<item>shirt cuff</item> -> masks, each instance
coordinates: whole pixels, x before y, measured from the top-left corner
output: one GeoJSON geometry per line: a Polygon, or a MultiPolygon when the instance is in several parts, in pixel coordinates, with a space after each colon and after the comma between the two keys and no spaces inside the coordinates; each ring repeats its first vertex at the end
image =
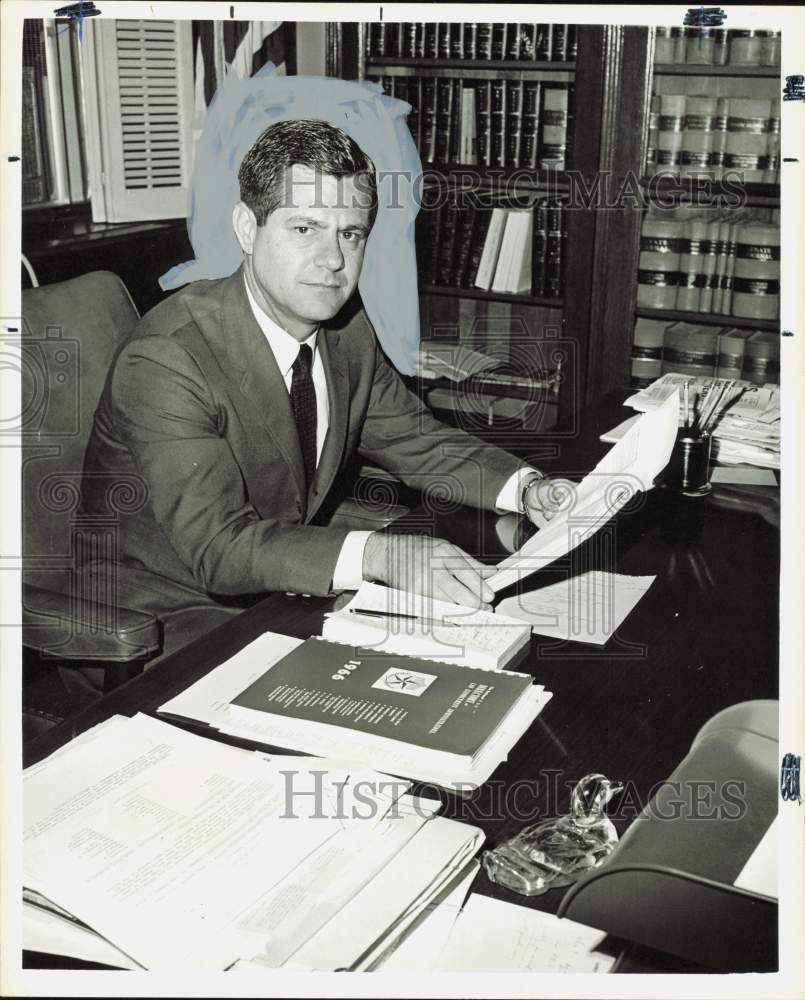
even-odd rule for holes
{"type": "Polygon", "coordinates": [[[503,511],[523,513],[521,502],[522,489],[526,480],[534,476],[540,475],[536,470],[530,467],[524,467],[519,470],[507,480],[497,497],[496,508],[503,511]]]}
{"type": "Polygon", "coordinates": [[[365,547],[368,539],[373,532],[367,531],[352,531],[347,534],[338,557],[333,574],[332,591],[357,590],[363,581],[363,559],[365,547]]]}

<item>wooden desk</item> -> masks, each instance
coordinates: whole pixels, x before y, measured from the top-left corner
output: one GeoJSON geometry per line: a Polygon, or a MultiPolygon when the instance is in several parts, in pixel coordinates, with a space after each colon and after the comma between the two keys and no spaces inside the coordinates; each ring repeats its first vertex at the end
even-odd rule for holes
{"type": "MultiPolygon", "coordinates": [[[[776,490],[734,491],[721,487],[708,498],[683,499],[658,488],[639,498],[613,522],[606,547],[592,539],[565,561],[530,578],[526,586],[535,587],[583,569],[600,568],[636,575],[657,575],[647,594],[605,648],[533,637],[530,652],[517,669],[528,670],[555,696],[488,783],[467,798],[445,795],[445,814],[482,826],[492,847],[521,829],[526,823],[567,811],[571,786],[584,775],[595,771],[629,783],[612,816],[622,832],[650,798],[652,787],[666,779],[687,752],[698,728],[720,709],[743,700],[777,697],[779,532],[775,523],[776,490]]],[[[75,735],[116,713],[151,712],[268,629],[303,637],[319,633],[330,600],[272,595],[109,695],[77,717],[25,746],[25,765],[40,760],[75,735]]],[[[432,529],[494,563],[505,553],[497,537],[495,515],[467,508],[433,514],[420,510],[408,520],[416,529],[432,529]]],[[[557,473],[581,475],[609,448],[597,436],[626,416],[617,399],[607,399],[587,415],[582,436],[556,438],[558,457],[541,465],[557,473]]],[[[555,890],[529,900],[498,888],[481,875],[474,888],[478,891],[555,912],[565,890],[555,890]]],[[[637,969],[664,967],[655,954],[637,969]]]]}

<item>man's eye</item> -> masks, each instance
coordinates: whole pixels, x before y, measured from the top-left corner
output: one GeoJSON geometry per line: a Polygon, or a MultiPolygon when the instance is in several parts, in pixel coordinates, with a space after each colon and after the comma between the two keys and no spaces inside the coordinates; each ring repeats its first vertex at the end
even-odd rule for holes
{"type": "Polygon", "coordinates": [[[304,235],[311,231],[311,227],[302,225],[295,227],[296,231],[302,235],[304,235]]]}
{"type": "Polygon", "coordinates": [[[348,231],[344,231],[341,237],[348,241],[353,242],[358,242],[360,239],[360,235],[358,232],[348,231]]]}

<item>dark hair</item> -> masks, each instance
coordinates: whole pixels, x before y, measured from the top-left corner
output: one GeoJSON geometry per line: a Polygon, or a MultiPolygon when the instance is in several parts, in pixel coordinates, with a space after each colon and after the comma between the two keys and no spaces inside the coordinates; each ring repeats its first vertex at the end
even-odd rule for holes
{"type": "Polygon", "coordinates": [[[286,169],[293,164],[302,164],[322,173],[339,178],[356,176],[361,198],[361,207],[369,207],[371,222],[376,212],[377,198],[374,164],[353,139],[340,129],[321,120],[292,120],[279,122],[267,128],[254,143],[242,161],[238,174],[241,200],[253,211],[259,226],[263,226],[268,215],[281,205],[283,199],[286,169]]]}

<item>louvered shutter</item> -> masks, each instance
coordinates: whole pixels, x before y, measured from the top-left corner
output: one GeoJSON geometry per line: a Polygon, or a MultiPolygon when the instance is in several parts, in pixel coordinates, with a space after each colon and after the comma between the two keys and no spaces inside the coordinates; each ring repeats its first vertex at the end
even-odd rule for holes
{"type": "Polygon", "coordinates": [[[84,72],[87,119],[87,151],[94,221],[119,222],[186,217],[192,145],[193,77],[191,25],[189,21],[119,20],[94,20],[85,25],[84,72]]]}

